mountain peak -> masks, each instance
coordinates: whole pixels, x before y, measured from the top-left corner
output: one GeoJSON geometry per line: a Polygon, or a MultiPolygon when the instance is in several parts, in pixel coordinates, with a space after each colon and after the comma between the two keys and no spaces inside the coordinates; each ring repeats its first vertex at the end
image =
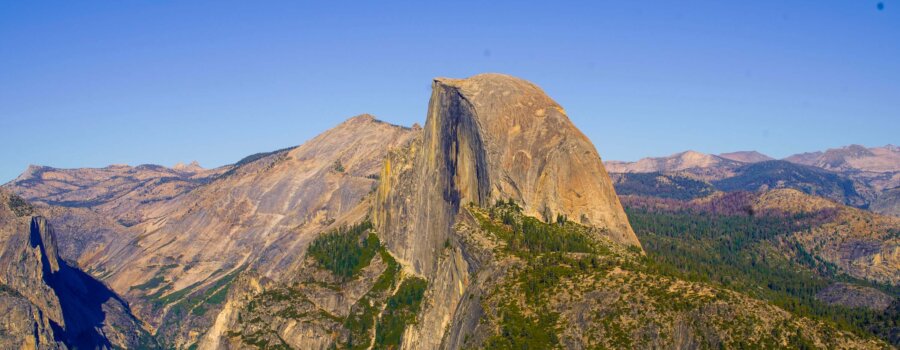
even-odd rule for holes
{"type": "Polygon", "coordinates": [[[825,152],[826,154],[830,152],[835,153],[840,152],[846,155],[855,156],[869,156],[874,154],[870,150],[864,146],[856,144],[852,144],[839,148],[841,149],[831,149],[825,152]]]}
{"type": "Polygon", "coordinates": [[[373,115],[367,113],[363,113],[352,117],[343,122],[342,124],[347,124],[368,123],[376,122],[380,121],[373,115]]]}
{"type": "Polygon", "coordinates": [[[56,236],[52,229],[50,229],[48,221],[43,216],[36,216],[31,219],[29,238],[31,247],[40,250],[44,259],[46,259],[46,264],[52,274],[60,270],[58,258],[58,252],[56,236]]]}
{"type": "Polygon", "coordinates": [[[712,157],[710,156],[712,155],[693,150],[688,150],[681,152],[674,155],[672,156],[676,156],[686,158],[692,158],[690,157],[699,158],[705,158],[712,157]]]}
{"type": "Polygon", "coordinates": [[[534,86],[534,85],[522,79],[500,73],[482,73],[466,78],[456,78],[438,77],[434,79],[434,82],[450,86],[462,88],[469,88],[485,84],[520,84],[522,83],[534,86]]]}
{"type": "Polygon", "coordinates": [[[23,173],[20,174],[17,178],[12,181],[12,183],[23,181],[34,178],[39,177],[41,173],[45,170],[50,169],[49,167],[45,166],[30,164],[23,173]]]}
{"type": "Polygon", "coordinates": [[[896,146],[888,145],[884,147],[868,148],[862,145],[853,144],[841,147],[829,149],[824,152],[816,152],[796,154],[784,159],[794,163],[814,166],[834,171],[856,171],[877,172],[895,172],[900,171],[900,152],[896,151],[896,146]]]}
{"type": "Polygon", "coordinates": [[[487,207],[497,200],[513,200],[523,208],[525,214],[551,222],[558,214],[584,224],[606,229],[610,238],[623,243],[640,246],[627,220],[595,147],[569,120],[562,108],[535,85],[524,80],[500,74],[482,74],[464,79],[436,78],[420,147],[411,147],[408,153],[389,158],[382,173],[375,218],[379,231],[386,233],[388,246],[404,260],[412,262],[417,272],[433,272],[432,252],[445,243],[460,207],[470,203],[487,207]],[[401,177],[417,185],[399,188],[401,177]],[[404,220],[390,212],[408,212],[409,218],[404,220]]]}
{"type": "Polygon", "coordinates": [[[724,153],[717,155],[720,157],[731,160],[746,163],[753,163],[771,160],[775,159],[759,152],[755,151],[737,151],[735,152],[724,153]]]}
{"type": "Polygon", "coordinates": [[[635,162],[624,162],[610,161],[605,163],[610,172],[619,173],[642,173],[657,172],[680,171],[690,169],[701,169],[714,167],[722,165],[729,167],[735,167],[738,163],[728,159],[713,155],[691,150],[688,150],[665,157],[643,158],[635,162]]]}
{"type": "Polygon", "coordinates": [[[178,163],[173,166],[173,170],[184,172],[199,172],[205,169],[200,165],[198,161],[194,160],[188,164],[178,163]]]}
{"type": "Polygon", "coordinates": [[[349,118],[328,131],[339,130],[351,128],[372,126],[377,125],[382,125],[410,130],[411,128],[404,126],[391,123],[378,119],[375,115],[364,113],[349,118]]]}

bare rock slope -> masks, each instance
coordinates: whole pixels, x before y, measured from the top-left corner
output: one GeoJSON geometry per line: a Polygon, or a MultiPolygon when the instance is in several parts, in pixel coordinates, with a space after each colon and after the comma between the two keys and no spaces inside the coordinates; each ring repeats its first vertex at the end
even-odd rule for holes
{"type": "Polygon", "coordinates": [[[187,346],[200,340],[197,330],[206,330],[214,324],[216,315],[223,306],[221,298],[238,275],[245,271],[254,271],[275,280],[302,257],[307,245],[319,233],[358,207],[373,188],[386,151],[405,142],[413,130],[381,122],[366,114],[350,119],[300,146],[270,153],[242,162],[212,182],[181,196],[146,208],[147,220],[135,226],[140,233],[132,242],[97,259],[94,266],[111,286],[132,301],[136,313],[169,342],[167,346],[187,346]]]}
{"type": "Polygon", "coordinates": [[[31,166],[17,178],[2,186],[35,204],[46,204],[73,207],[92,208],[125,224],[134,224],[143,220],[141,209],[149,203],[164,201],[176,197],[197,187],[226,171],[227,167],[208,170],[201,168],[196,162],[189,165],[179,165],[174,168],[168,168],[157,165],[142,165],[133,167],[125,165],[113,165],[103,168],[60,169],[44,166],[31,166]]]}

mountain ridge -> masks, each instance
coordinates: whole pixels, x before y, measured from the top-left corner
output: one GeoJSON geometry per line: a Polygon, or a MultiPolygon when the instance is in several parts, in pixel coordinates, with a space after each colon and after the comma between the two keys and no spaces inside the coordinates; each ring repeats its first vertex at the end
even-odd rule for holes
{"type": "MultiPolygon", "coordinates": [[[[435,78],[424,128],[394,126],[367,115],[355,116],[299,146],[251,155],[174,195],[146,201],[130,201],[139,214],[128,220],[100,220],[116,213],[117,198],[78,209],[73,202],[38,203],[9,199],[18,212],[54,215],[47,220],[62,228],[58,250],[68,256],[59,263],[74,262],[121,297],[161,347],[187,349],[300,348],[519,348],[526,343],[541,347],[734,347],[744,345],[878,348],[885,343],[803,315],[796,315],[745,294],[668,273],[645,253],[593,143],[571,123],[563,108],[532,83],[502,74],[483,74],[463,79],[435,78]]],[[[703,164],[709,158],[727,165],[738,163],[720,157],[708,158],[684,153],[685,164],[703,164]]],[[[11,184],[11,190],[35,189],[11,184]]],[[[3,224],[0,234],[13,227],[3,224]]]]}
{"type": "MultiPolygon", "coordinates": [[[[740,182],[738,177],[755,177],[768,183],[767,187],[789,187],[802,189],[808,193],[816,193],[809,185],[796,180],[800,178],[818,177],[832,179],[816,185],[820,187],[845,188],[828,192],[824,195],[861,208],[868,208],[882,214],[900,216],[900,200],[895,194],[900,186],[900,148],[890,145],[868,148],[856,144],[822,151],[797,154],[778,160],[771,159],[754,151],[724,153],[718,156],[689,151],[665,157],[645,158],[635,162],[609,161],[605,162],[622,184],[629,178],[636,179],[635,175],[626,174],[659,173],[664,177],[685,177],[701,181],[726,184],[740,182]],[[778,167],[782,175],[764,174],[778,167]],[[753,169],[761,170],[756,174],[749,174],[753,169]],[[790,173],[802,174],[798,176],[785,176],[790,173]]],[[[751,184],[747,183],[742,189],[749,190],[751,184]]],[[[725,190],[734,189],[726,185],[725,190]]],[[[755,184],[758,188],[762,183],[755,184]]]]}

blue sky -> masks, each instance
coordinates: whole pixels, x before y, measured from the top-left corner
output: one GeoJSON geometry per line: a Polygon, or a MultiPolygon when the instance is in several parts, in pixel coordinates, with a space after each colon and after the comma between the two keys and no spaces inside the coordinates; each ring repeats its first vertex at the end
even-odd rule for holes
{"type": "Polygon", "coordinates": [[[463,77],[484,72],[504,72],[533,81],[565,107],[571,119],[592,139],[604,159],[632,160],[690,149],[712,153],[753,149],[778,157],[853,143],[875,146],[900,141],[900,1],[831,0],[827,1],[716,1],[468,2],[416,2],[176,1],[1,1],[0,10],[0,183],[12,179],[30,163],[64,167],[97,167],[115,163],[168,165],[196,160],[206,167],[228,164],[252,153],[296,145],[356,114],[369,113],[389,122],[407,125],[424,122],[432,77],[463,77]]]}

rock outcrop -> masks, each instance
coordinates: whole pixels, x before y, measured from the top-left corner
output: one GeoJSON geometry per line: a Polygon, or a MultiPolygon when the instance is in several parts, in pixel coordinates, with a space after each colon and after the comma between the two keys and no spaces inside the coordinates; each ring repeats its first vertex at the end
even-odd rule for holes
{"type": "Polygon", "coordinates": [[[110,349],[114,347],[125,348],[150,347],[155,345],[131,313],[126,303],[103,284],[59,258],[56,237],[47,220],[40,216],[20,215],[10,221],[10,215],[1,215],[4,220],[4,226],[14,227],[19,231],[5,238],[0,261],[0,304],[5,309],[0,321],[0,344],[26,348],[99,348],[110,349]]]}
{"type": "Polygon", "coordinates": [[[401,260],[409,262],[418,273],[429,274],[435,270],[434,253],[444,244],[460,206],[469,203],[485,206],[499,200],[513,200],[524,208],[526,214],[552,221],[560,215],[583,224],[602,228],[613,241],[639,246],[597,152],[591,143],[570,121],[561,107],[536,86],[524,80],[497,74],[484,74],[465,79],[435,79],[424,134],[401,154],[395,153],[385,162],[374,217],[390,248],[401,260]]]}
{"type": "Polygon", "coordinates": [[[424,311],[419,323],[405,334],[404,344],[420,348],[436,348],[462,330],[450,330],[452,323],[464,328],[472,325],[463,320],[479,313],[477,306],[468,310],[460,306],[461,298],[471,286],[470,272],[478,269],[478,261],[463,249],[446,250],[450,246],[458,246],[463,236],[453,228],[463,205],[490,206],[496,201],[515,201],[528,215],[542,218],[546,223],[565,218],[596,228],[599,235],[620,243],[640,247],[594,146],[570,121],[561,107],[536,86],[524,80],[497,74],[484,74],[465,79],[435,79],[423,134],[404,149],[390,153],[382,172],[373,217],[388,249],[413,272],[426,277],[430,286],[424,311]]]}

